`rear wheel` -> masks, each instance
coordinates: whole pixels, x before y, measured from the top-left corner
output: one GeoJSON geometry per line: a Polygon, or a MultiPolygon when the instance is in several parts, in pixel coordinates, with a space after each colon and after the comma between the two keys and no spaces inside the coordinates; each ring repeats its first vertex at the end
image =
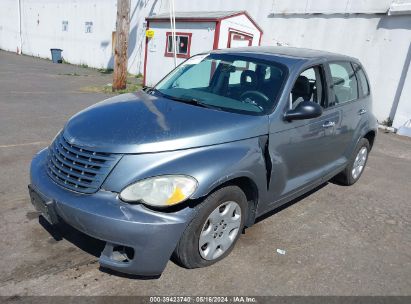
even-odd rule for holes
{"type": "Polygon", "coordinates": [[[353,155],[349,163],[345,169],[338,175],[335,178],[336,181],[344,185],[351,185],[358,181],[360,177],[363,172],[368,159],[368,154],[370,150],[370,145],[367,139],[362,138],[359,142],[353,155]]]}
{"type": "Polygon", "coordinates": [[[224,258],[230,253],[239,237],[244,226],[244,221],[247,210],[247,202],[246,197],[242,190],[236,186],[227,186],[216,191],[206,198],[197,208],[197,213],[195,217],[185,230],[173,254],[174,259],[181,265],[187,268],[195,268],[208,266],[224,258]]]}

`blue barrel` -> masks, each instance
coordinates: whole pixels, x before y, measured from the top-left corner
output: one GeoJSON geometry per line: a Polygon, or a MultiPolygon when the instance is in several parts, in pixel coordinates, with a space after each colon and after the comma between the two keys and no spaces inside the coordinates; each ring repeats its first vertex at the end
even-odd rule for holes
{"type": "Polygon", "coordinates": [[[62,49],[50,49],[52,58],[52,62],[55,63],[62,63],[62,59],[61,52],[62,54],[62,49]]]}

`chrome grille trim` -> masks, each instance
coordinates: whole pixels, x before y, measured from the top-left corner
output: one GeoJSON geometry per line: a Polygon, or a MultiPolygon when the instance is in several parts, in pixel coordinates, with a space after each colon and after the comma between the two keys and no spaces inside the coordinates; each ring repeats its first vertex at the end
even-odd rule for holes
{"type": "Polygon", "coordinates": [[[117,163],[122,156],[119,154],[112,154],[93,151],[88,148],[87,149],[68,143],[61,133],[50,146],[49,149],[47,168],[47,172],[51,179],[61,186],[70,190],[82,193],[92,193],[96,192],[112,169],[117,163]]]}

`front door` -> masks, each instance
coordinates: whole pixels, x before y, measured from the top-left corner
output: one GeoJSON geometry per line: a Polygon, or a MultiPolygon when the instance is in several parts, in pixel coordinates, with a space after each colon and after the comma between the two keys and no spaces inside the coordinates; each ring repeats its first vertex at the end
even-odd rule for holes
{"type": "MultiPolygon", "coordinates": [[[[272,163],[272,170],[271,179],[269,185],[269,193],[273,203],[287,198],[311,185],[316,182],[321,181],[321,177],[332,169],[326,154],[334,148],[329,143],[335,132],[335,123],[338,119],[338,113],[331,112],[312,119],[288,121],[278,121],[274,122],[269,137],[269,150],[272,163]]],[[[325,109],[328,96],[326,89],[326,80],[324,67],[321,64],[304,70],[297,78],[291,91],[290,98],[289,108],[295,108],[302,100],[309,100],[318,103],[325,109]]]]}

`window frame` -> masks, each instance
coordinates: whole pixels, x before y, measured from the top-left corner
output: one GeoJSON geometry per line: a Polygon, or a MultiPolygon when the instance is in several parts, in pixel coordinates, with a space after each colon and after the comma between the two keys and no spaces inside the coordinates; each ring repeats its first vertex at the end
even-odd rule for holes
{"type": "Polygon", "coordinates": [[[326,66],[327,82],[328,86],[327,87],[328,94],[329,96],[326,109],[336,108],[347,104],[353,103],[357,101],[362,98],[360,95],[360,91],[358,79],[352,61],[348,60],[340,59],[342,60],[335,60],[327,61],[325,65],[326,66]],[[358,97],[354,99],[341,103],[336,104],[334,103],[331,107],[330,105],[330,101],[334,102],[335,100],[335,93],[334,88],[333,90],[334,85],[331,72],[330,64],[334,64],[332,63],[348,63],[351,67],[354,73],[354,76],[356,80],[357,84],[357,91],[358,97]]]}
{"type": "MultiPolygon", "coordinates": [[[[191,47],[192,33],[186,32],[176,32],[175,34],[176,38],[178,36],[183,36],[188,38],[187,49],[187,54],[182,54],[176,53],[177,58],[183,58],[187,59],[191,57],[190,54],[191,47]]],[[[172,36],[172,32],[166,32],[166,44],[164,56],[167,57],[172,57],[174,56],[173,52],[169,52],[168,50],[169,42],[169,37],[172,36]]]]}
{"type": "Polygon", "coordinates": [[[314,68],[312,69],[318,68],[319,70],[320,76],[323,88],[324,104],[324,108],[321,104],[321,100],[319,104],[325,111],[328,107],[329,97],[330,95],[328,83],[329,83],[328,74],[327,68],[326,67],[324,63],[317,63],[305,67],[301,69],[297,76],[294,80],[288,95],[288,101],[284,111],[284,113],[292,109],[293,101],[292,103],[291,92],[292,90],[298,77],[307,70],[314,68]]]}
{"type": "Polygon", "coordinates": [[[227,48],[231,48],[231,42],[234,35],[237,35],[244,36],[248,42],[248,46],[252,46],[253,38],[254,40],[254,35],[251,33],[246,32],[232,28],[230,27],[228,30],[228,37],[227,44],[227,48]]]}

